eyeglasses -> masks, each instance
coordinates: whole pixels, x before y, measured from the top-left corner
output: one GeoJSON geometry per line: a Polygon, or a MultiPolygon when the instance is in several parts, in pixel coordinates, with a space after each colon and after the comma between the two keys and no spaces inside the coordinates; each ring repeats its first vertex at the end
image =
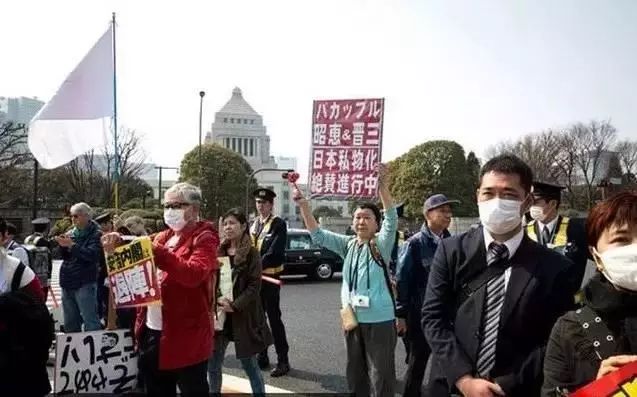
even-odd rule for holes
{"type": "Polygon", "coordinates": [[[80,215],[78,214],[71,214],[71,218],[75,219],[80,217],[80,215]]]}
{"type": "Polygon", "coordinates": [[[163,209],[181,209],[189,206],[190,205],[189,203],[177,202],[175,203],[165,203],[163,207],[165,208],[163,209]]]}

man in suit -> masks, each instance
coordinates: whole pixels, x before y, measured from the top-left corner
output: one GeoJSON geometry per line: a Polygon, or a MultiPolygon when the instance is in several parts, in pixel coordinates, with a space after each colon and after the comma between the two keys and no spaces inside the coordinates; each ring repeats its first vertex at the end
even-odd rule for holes
{"type": "Polygon", "coordinates": [[[571,268],[571,278],[573,282],[572,290],[574,295],[581,285],[586,268],[588,257],[588,250],[584,223],[578,219],[572,219],[558,214],[561,198],[561,192],[563,187],[551,184],[539,182],[534,182],[532,191],[533,197],[533,204],[530,210],[530,216],[532,220],[526,227],[527,235],[533,240],[544,246],[559,252],[572,260],[573,264],[571,268]]]}
{"type": "MultiPolygon", "coordinates": [[[[273,214],[273,203],[276,195],[272,190],[265,188],[258,188],[253,194],[255,199],[258,216],[252,225],[250,231],[253,244],[261,254],[262,273],[269,277],[278,279],[284,268],[285,251],[287,242],[287,226],[285,221],[273,214]]],[[[285,328],[281,318],[280,301],[280,286],[269,282],[262,282],[261,287],[261,300],[271,328],[278,360],[277,365],[271,373],[271,377],[280,377],[286,375],[290,370],[288,355],[289,347],[286,336],[285,328]]],[[[268,348],[257,357],[259,365],[263,370],[269,366],[268,348]]]]}
{"type": "Polygon", "coordinates": [[[471,397],[511,396],[515,397],[538,396],[542,382],[542,365],[544,349],[554,322],[570,307],[572,296],[568,288],[563,288],[569,277],[570,260],[563,256],[530,240],[525,234],[521,224],[522,215],[531,205],[532,170],[516,156],[504,155],[489,160],[481,170],[477,196],[481,225],[464,234],[445,239],[440,243],[433,260],[422,310],[422,324],[425,337],[431,348],[434,361],[427,396],[448,396],[453,393],[471,397]]]}

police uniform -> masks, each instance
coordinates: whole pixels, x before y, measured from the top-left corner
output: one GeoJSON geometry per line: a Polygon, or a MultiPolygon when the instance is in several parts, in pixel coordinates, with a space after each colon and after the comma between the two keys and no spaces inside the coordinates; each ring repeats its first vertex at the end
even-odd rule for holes
{"type": "MultiPolygon", "coordinates": [[[[559,215],[557,217],[543,222],[536,220],[531,220],[526,226],[527,235],[533,240],[546,247],[554,250],[564,255],[573,262],[570,278],[573,284],[574,293],[580,288],[586,268],[588,257],[585,230],[585,219],[573,219],[559,215]]],[[[534,182],[532,194],[535,200],[542,199],[548,202],[554,200],[560,202],[563,187],[546,183],[538,182],[534,182]]]]}
{"type": "MultiPolygon", "coordinates": [[[[253,223],[250,229],[252,243],[261,254],[262,273],[269,277],[278,279],[284,268],[285,252],[287,241],[287,226],[285,220],[271,214],[268,218],[263,221],[258,217],[253,223]]],[[[283,376],[290,370],[288,355],[289,348],[284,325],[281,319],[280,300],[280,286],[264,281],[261,285],[261,301],[271,329],[278,361],[276,368],[272,372],[272,376],[283,376]]],[[[270,189],[260,188],[253,192],[253,198],[272,202],[277,195],[270,189]]],[[[270,365],[267,349],[258,356],[260,368],[265,368],[270,365]]]]}

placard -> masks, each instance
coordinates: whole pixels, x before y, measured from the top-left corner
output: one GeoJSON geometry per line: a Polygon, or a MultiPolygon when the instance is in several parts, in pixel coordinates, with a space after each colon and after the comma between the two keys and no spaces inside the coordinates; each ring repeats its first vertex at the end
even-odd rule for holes
{"type": "Polygon", "coordinates": [[[137,354],[134,349],[132,334],[131,330],[109,330],[76,333],[56,334],[56,353],[54,389],[57,395],[84,393],[121,393],[132,391],[136,385],[138,368],[137,363],[137,354]]]}

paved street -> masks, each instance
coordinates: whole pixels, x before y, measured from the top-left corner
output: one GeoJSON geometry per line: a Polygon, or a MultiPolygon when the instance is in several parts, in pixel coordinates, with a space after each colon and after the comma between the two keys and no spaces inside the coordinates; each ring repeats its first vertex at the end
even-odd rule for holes
{"type": "MultiPolygon", "coordinates": [[[[276,379],[265,376],[266,383],[299,393],[336,392],[347,392],[345,373],[346,356],[344,341],[340,325],[339,311],[340,305],[340,275],[337,274],[332,281],[324,282],[309,281],[303,278],[286,279],[281,296],[283,314],[290,347],[290,358],[292,370],[288,376],[276,379]]],[[[234,357],[234,348],[229,347],[225,365],[225,372],[238,376],[244,376],[240,364],[234,357]]],[[[398,377],[401,381],[406,367],[404,363],[405,356],[402,343],[399,339],[396,356],[398,377]]],[[[270,352],[270,359],[274,365],[276,357],[272,346],[270,352]]]]}

